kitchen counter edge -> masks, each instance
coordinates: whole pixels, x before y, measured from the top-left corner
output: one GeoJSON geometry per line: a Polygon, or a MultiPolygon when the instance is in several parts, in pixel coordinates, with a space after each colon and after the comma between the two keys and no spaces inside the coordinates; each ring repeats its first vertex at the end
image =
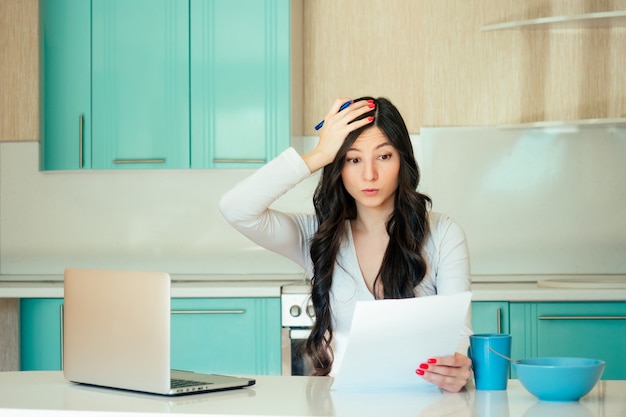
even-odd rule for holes
{"type": "MultiPolygon", "coordinates": [[[[300,275],[273,275],[252,277],[235,275],[226,277],[205,275],[181,276],[172,275],[172,298],[217,298],[260,297],[280,297],[281,292],[295,292],[306,291],[308,287],[300,275]]],[[[473,301],[509,301],[513,302],[560,301],[626,301],[626,288],[559,288],[541,287],[537,282],[525,281],[523,282],[473,282],[471,288],[473,301]]],[[[63,298],[63,286],[62,277],[52,276],[30,276],[28,281],[24,275],[12,281],[8,275],[2,275],[0,279],[0,298],[63,298]]]]}

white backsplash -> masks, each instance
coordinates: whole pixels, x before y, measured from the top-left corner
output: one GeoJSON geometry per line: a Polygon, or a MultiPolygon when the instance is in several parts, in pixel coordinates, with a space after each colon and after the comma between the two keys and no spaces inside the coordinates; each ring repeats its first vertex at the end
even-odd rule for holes
{"type": "Polygon", "coordinates": [[[421,131],[421,164],[424,174],[424,189],[433,198],[435,210],[449,214],[463,226],[469,241],[473,273],[490,275],[507,274],[626,274],[626,129],[603,128],[517,130],[474,128],[430,128],[421,131]]]}
{"type": "MultiPolygon", "coordinates": [[[[624,130],[588,129],[578,133],[530,132],[484,128],[424,128],[414,142],[423,177],[422,190],[433,197],[435,209],[449,214],[463,226],[468,237],[472,259],[472,272],[479,275],[580,274],[626,274],[626,134],[624,130]]],[[[175,274],[278,274],[300,274],[300,268],[291,262],[254,245],[227,224],[217,210],[217,202],[222,193],[249,174],[251,170],[210,170],[38,172],[38,142],[0,143],[0,275],[61,274],[64,268],[71,266],[163,270],[175,274]]],[[[310,211],[312,193],[318,178],[314,176],[276,202],[276,207],[288,210],[310,211]]],[[[310,147],[315,138],[304,138],[299,150],[310,147]]]]}
{"type": "MultiPolygon", "coordinates": [[[[287,274],[300,273],[301,269],[289,260],[259,248],[243,237],[224,221],[217,208],[219,196],[253,171],[247,170],[152,170],[132,171],[38,172],[38,142],[0,143],[0,273],[4,275],[39,274],[61,274],[66,267],[92,267],[161,270],[177,274],[287,274]]],[[[277,202],[277,207],[291,210],[311,208],[310,195],[315,184],[312,178],[277,202]]]]}

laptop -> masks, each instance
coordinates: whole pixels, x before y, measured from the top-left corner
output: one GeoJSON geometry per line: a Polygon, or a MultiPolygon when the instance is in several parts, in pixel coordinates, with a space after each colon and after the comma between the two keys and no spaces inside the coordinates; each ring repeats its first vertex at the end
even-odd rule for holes
{"type": "Polygon", "coordinates": [[[67,268],[64,273],[64,289],[63,372],[66,379],[72,382],[163,395],[180,395],[242,388],[254,385],[255,379],[227,375],[207,374],[170,369],[170,343],[171,279],[168,273],[67,268]]]}

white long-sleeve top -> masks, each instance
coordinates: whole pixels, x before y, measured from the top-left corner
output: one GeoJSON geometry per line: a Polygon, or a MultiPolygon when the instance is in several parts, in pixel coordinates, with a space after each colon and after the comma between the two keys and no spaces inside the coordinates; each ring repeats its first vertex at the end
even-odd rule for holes
{"type": "MultiPolygon", "coordinates": [[[[258,245],[282,255],[300,265],[309,278],[313,276],[313,266],[310,254],[310,241],[317,229],[317,219],[313,213],[286,213],[269,208],[273,202],[312,174],[302,158],[293,148],[289,148],[223,195],[220,201],[220,211],[231,225],[258,245]]],[[[415,296],[446,295],[470,290],[470,272],[469,255],[464,232],[455,222],[446,215],[429,212],[430,234],[424,248],[428,266],[425,277],[415,289],[415,296]]],[[[339,369],[345,350],[356,301],[374,300],[374,296],[367,288],[359,266],[350,225],[347,219],[345,230],[345,238],[340,248],[335,266],[330,296],[332,315],[334,361],[331,376],[339,369]]],[[[466,354],[471,332],[471,308],[467,314],[456,352],[466,354]]],[[[416,320],[429,320],[425,317],[416,320]]]]}

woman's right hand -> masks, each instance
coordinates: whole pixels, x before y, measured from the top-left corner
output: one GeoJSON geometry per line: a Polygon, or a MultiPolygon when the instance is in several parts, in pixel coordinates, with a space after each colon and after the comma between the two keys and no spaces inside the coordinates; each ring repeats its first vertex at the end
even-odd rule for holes
{"type": "Polygon", "coordinates": [[[366,118],[350,123],[358,117],[372,110],[375,107],[373,101],[364,100],[353,102],[344,110],[339,111],[341,105],[351,100],[339,98],[335,101],[324,119],[324,123],[320,131],[319,141],[315,149],[304,155],[303,158],[310,171],[314,172],[329,164],[334,160],[337,153],[349,133],[372,122],[373,118],[366,118]]]}

